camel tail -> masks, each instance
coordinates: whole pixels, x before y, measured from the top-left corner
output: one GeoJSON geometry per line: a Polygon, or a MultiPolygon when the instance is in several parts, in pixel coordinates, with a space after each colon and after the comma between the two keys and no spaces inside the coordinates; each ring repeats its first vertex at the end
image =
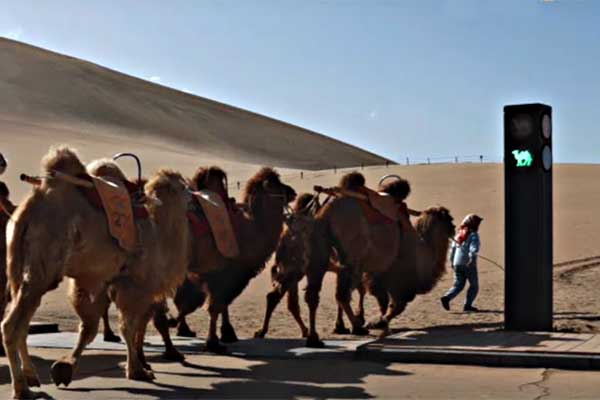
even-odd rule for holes
{"type": "Polygon", "coordinates": [[[18,207],[7,224],[6,232],[7,250],[7,277],[12,297],[15,298],[17,293],[23,282],[26,258],[24,238],[29,224],[25,207],[18,207]]]}

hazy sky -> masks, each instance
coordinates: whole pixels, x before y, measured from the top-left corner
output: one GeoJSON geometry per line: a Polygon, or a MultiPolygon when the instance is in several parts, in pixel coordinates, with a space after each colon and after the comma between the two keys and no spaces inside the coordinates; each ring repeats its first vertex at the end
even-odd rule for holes
{"type": "Polygon", "coordinates": [[[540,101],[554,106],[554,159],[561,162],[600,162],[600,129],[595,118],[600,116],[600,1],[589,0],[397,1],[356,0],[340,1],[279,0],[267,1],[122,1],[44,1],[0,0],[0,35],[98,63],[109,68],[287,121],[340,139],[394,159],[483,154],[502,159],[502,105],[540,101]]]}

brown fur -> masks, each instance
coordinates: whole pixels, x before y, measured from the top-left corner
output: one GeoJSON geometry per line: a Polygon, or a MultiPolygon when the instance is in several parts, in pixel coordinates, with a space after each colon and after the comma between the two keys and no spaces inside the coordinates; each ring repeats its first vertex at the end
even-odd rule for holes
{"type": "Polygon", "coordinates": [[[379,187],[379,191],[386,193],[390,195],[398,200],[403,201],[407,198],[410,193],[410,185],[408,181],[403,179],[397,179],[379,187]]]}
{"type": "Polygon", "coordinates": [[[366,181],[363,175],[357,171],[353,171],[343,176],[340,181],[339,186],[344,189],[349,190],[355,191],[360,188],[365,186],[366,181]]]}
{"type": "MultiPolygon", "coordinates": [[[[323,207],[316,216],[315,227],[312,239],[312,250],[311,259],[307,271],[308,284],[306,294],[306,298],[310,311],[310,330],[307,345],[312,346],[322,346],[316,331],[315,318],[323,276],[329,266],[329,261],[334,248],[337,252],[341,268],[339,270],[336,297],[338,302],[350,319],[355,333],[365,333],[361,326],[362,322],[352,311],[349,304],[351,289],[358,287],[363,273],[383,275],[390,273],[397,261],[404,259],[405,265],[412,265],[417,271],[412,275],[417,275],[418,267],[416,254],[418,233],[403,232],[398,224],[387,224],[377,225],[369,224],[356,200],[347,196],[335,199],[323,207]]],[[[392,307],[384,317],[390,319],[402,311],[406,303],[403,298],[392,298],[392,307]]],[[[417,285],[423,286],[423,290],[428,289],[425,281],[433,276],[435,280],[439,279],[437,271],[431,269],[428,273],[420,274],[417,285]]],[[[433,222],[428,222],[427,213],[417,225],[417,229],[433,222]]],[[[389,286],[388,290],[400,297],[401,291],[389,286]]],[[[402,184],[395,189],[404,188],[398,195],[404,195],[408,185],[402,184]]],[[[440,213],[431,213],[436,215],[443,214],[451,218],[444,208],[440,213]]],[[[445,232],[445,248],[451,233],[445,232]]],[[[435,235],[428,230],[423,229],[425,235],[435,235]]],[[[425,242],[430,244],[433,237],[426,237],[425,242]]],[[[357,182],[357,178],[353,178],[352,182],[357,182]]]]}
{"type": "MultiPolygon", "coordinates": [[[[248,182],[243,196],[247,211],[240,215],[237,221],[237,233],[240,246],[240,256],[234,259],[228,259],[219,254],[211,234],[201,238],[194,238],[193,250],[194,254],[189,270],[199,277],[200,285],[205,286],[209,296],[208,307],[211,318],[207,343],[215,350],[218,345],[218,338],[216,334],[216,321],[219,314],[223,314],[221,333],[229,337],[224,340],[235,339],[235,333],[228,319],[227,307],[243,290],[252,278],[262,271],[266,262],[274,250],[276,246],[283,227],[283,209],[287,202],[295,199],[295,190],[281,182],[278,174],[272,168],[262,168],[248,182]]],[[[178,319],[181,326],[186,326],[183,311],[191,309],[183,303],[182,296],[177,296],[182,300],[178,306],[180,313],[178,319]]],[[[188,296],[201,296],[196,285],[196,295],[190,290],[188,296]]]]}
{"type": "Polygon", "coordinates": [[[225,186],[225,182],[227,182],[227,174],[220,168],[216,166],[212,166],[208,167],[202,167],[197,170],[192,179],[192,189],[197,190],[207,189],[215,191],[222,190],[227,191],[227,187],[225,186]]]}
{"type": "MultiPolygon", "coordinates": [[[[144,368],[137,352],[143,338],[145,307],[175,288],[183,276],[187,263],[178,259],[185,256],[187,220],[178,216],[185,211],[188,198],[180,176],[162,171],[149,184],[146,194],[158,196],[163,205],[150,209],[151,218],[138,227],[141,239],[141,251],[136,254],[126,254],[108,234],[105,215],[93,207],[74,185],[57,179],[44,180],[41,186],[35,188],[14,213],[7,232],[8,253],[7,260],[8,278],[12,289],[13,307],[1,324],[12,376],[15,396],[29,396],[28,386],[39,382],[25,345],[29,323],[44,293],[54,288],[66,276],[73,278],[72,296],[73,304],[82,321],[78,342],[71,355],[60,360],[52,368],[69,366],[71,374],[84,348],[95,336],[99,320],[106,305],[106,285],[120,276],[119,282],[129,282],[126,292],[116,287],[117,303],[122,313],[124,324],[123,331],[128,347],[127,375],[131,378],[146,379],[152,377],[144,368]],[[172,252],[179,258],[174,261],[168,257],[172,252]],[[20,357],[23,366],[19,369],[17,357],[20,357]]],[[[86,173],[86,169],[72,150],[62,147],[51,149],[43,161],[43,175],[58,171],[74,176],[86,173]]],[[[58,375],[67,382],[72,378],[58,375]]]]}

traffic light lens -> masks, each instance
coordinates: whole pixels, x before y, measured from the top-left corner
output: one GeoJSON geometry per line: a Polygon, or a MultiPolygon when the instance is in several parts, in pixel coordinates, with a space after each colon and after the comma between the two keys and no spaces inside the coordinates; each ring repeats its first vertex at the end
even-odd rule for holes
{"type": "Polygon", "coordinates": [[[516,165],[516,167],[529,167],[531,166],[533,161],[533,157],[530,151],[526,150],[513,150],[512,153],[514,157],[516,165]]]}
{"type": "Polygon", "coordinates": [[[552,152],[550,146],[545,145],[542,151],[542,161],[543,167],[545,171],[549,171],[551,169],[552,165],[552,152]]]}
{"type": "Polygon", "coordinates": [[[544,114],[542,118],[542,134],[545,139],[550,139],[552,132],[552,125],[550,116],[548,114],[544,114]]]}
{"type": "Polygon", "coordinates": [[[514,139],[521,141],[525,139],[530,136],[533,132],[534,128],[532,117],[528,114],[521,113],[523,114],[517,114],[512,118],[511,123],[511,134],[514,139]]]}

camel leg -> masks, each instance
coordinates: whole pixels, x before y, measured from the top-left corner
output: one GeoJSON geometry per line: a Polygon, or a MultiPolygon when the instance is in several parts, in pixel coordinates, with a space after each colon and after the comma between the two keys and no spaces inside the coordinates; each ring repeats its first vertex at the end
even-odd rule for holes
{"type": "Polygon", "coordinates": [[[226,307],[221,316],[222,320],[221,325],[221,341],[225,343],[233,343],[239,340],[231,323],[229,317],[228,307],[226,307]]]}
{"type": "Polygon", "coordinates": [[[390,297],[387,290],[383,284],[379,282],[379,278],[373,278],[369,287],[369,291],[376,299],[378,303],[380,310],[380,315],[367,323],[367,328],[372,329],[387,329],[387,323],[384,317],[387,314],[390,301],[390,297]]]}
{"type": "MultiPolygon", "coordinates": [[[[4,317],[7,300],[8,295],[7,294],[7,290],[3,289],[6,288],[6,281],[1,279],[0,279],[0,322],[2,321],[4,317]]],[[[1,328],[0,330],[0,356],[5,356],[5,352],[4,349],[1,328]]],[[[2,271],[0,271],[0,274],[5,273],[2,271]]]]}
{"type": "Polygon", "coordinates": [[[102,316],[103,326],[103,341],[108,342],[119,343],[121,340],[119,336],[114,333],[110,326],[110,323],[108,311],[110,306],[110,302],[108,302],[105,310],[102,316]]]}
{"type": "Polygon", "coordinates": [[[206,342],[206,350],[218,354],[224,354],[227,350],[226,346],[221,344],[217,335],[217,327],[218,317],[221,313],[224,307],[218,304],[212,303],[209,306],[208,310],[210,318],[208,336],[206,342]]]}
{"type": "Polygon", "coordinates": [[[64,356],[51,365],[51,376],[54,383],[58,386],[61,384],[68,386],[72,380],[76,368],[83,352],[86,346],[93,341],[97,333],[99,322],[103,313],[107,309],[109,302],[108,296],[104,293],[97,296],[93,303],[89,294],[72,283],[70,290],[70,300],[80,320],[79,330],[77,342],[70,355],[64,356]]]}
{"type": "Polygon", "coordinates": [[[333,331],[333,333],[346,335],[351,333],[349,329],[345,326],[345,324],[343,316],[343,311],[342,307],[338,304],[337,307],[337,311],[335,327],[333,331]]]}
{"type": "Polygon", "coordinates": [[[145,357],[144,348],[144,341],[148,323],[154,314],[152,309],[141,318],[140,324],[137,331],[135,335],[135,344],[137,351],[138,357],[140,362],[147,371],[152,371],[152,367],[147,361],[145,357]]]}
{"type": "Polygon", "coordinates": [[[322,270],[314,271],[309,270],[306,276],[308,282],[305,294],[305,300],[309,308],[309,330],[306,345],[307,347],[320,348],[324,347],[324,343],[320,339],[316,327],[316,313],[319,303],[319,294],[321,289],[325,271],[322,270]]]}
{"type": "Polygon", "coordinates": [[[350,270],[350,268],[345,268],[337,274],[336,298],[340,307],[341,307],[346,314],[352,325],[352,334],[357,335],[368,335],[368,330],[362,326],[361,321],[357,318],[352,309],[350,303],[352,290],[356,286],[353,281],[353,275],[350,270]]]}
{"type": "Polygon", "coordinates": [[[163,354],[163,358],[171,361],[182,362],[185,358],[174,346],[171,339],[169,331],[169,323],[166,315],[167,311],[166,301],[161,303],[158,303],[153,306],[153,322],[155,327],[162,337],[165,347],[165,351],[163,354]]]}
{"type": "Polygon", "coordinates": [[[388,335],[389,331],[389,324],[391,320],[403,312],[406,307],[407,303],[406,301],[394,297],[392,299],[389,307],[386,314],[382,318],[383,325],[382,327],[383,331],[381,334],[382,337],[388,335]]]}
{"type": "Polygon", "coordinates": [[[196,337],[196,332],[192,331],[186,321],[186,316],[190,314],[203,305],[206,298],[206,294],[190,281],[187,278],[177,290],[176,294],[173,300],[178,312],[178,315],[174,322],[177,324],[177,336],[186,337],[196,337]]]}
{"type": "Polygon", "coordinates": [[[33,376],[34,371],[32,363],[27,352],[23,352],[23,347],[26,346],[26,340],[30,321],[39,305],[44,291],[35,289],[29,286],[28,282],[24,282],[13,300],[12,308],[2,322],[3,343],[5,348],[9,366],[13,388],[13,397],[18,399],[25,398],[31,398],[35,396],[29,389],[29,382],[36,383],[37,375],[33,376]],[[23,361],[23,369],[20,362],[23,361]],[[21,361],[19,356],[24,357],[21,361]]]}
{"type": "Polygon", "coordinates": [[[145,315],[151,315],[149,310],[142,313],[138,313],[122,312],[121,331],[127,346],[127,364],[126,375],[128,379],[136,380],[149,381],[154,380],[154,374],[149,370],[145,368],[143,361],[143,353],[140,353],[140,342],[143,342],[143,333],[149,318],[145,315]]]}
{"type": "Polygon", "coordinates": [[[278,286],[280,287],[273,288],[273,290],[266,295],[267,305],[262,328],[255,332],[254,338],[264,338],[269,328],[269,324],[272,314],[284,295],[287,290],[282,286],[278,286]]]}
{"type": "Polygon", "coordinates": [[[289,287],[287,301],[288,310],[292,315],[301,329],[301,334],[304,338],[308,337],[308,329],[301,318],[299,302],[298,293],[298,282],[294,282],[296,283],[289,287]]]}
{"type": "Polygon", "coordinates": [[[359,301],[358,308],[356,312],[356,315],[358,319],[361,326],[364,326],[365,322],[365,314],[364,303],[366,291],[364,286],[361,282],[358,286],[357,290],[359,294],[359,301]]]}

